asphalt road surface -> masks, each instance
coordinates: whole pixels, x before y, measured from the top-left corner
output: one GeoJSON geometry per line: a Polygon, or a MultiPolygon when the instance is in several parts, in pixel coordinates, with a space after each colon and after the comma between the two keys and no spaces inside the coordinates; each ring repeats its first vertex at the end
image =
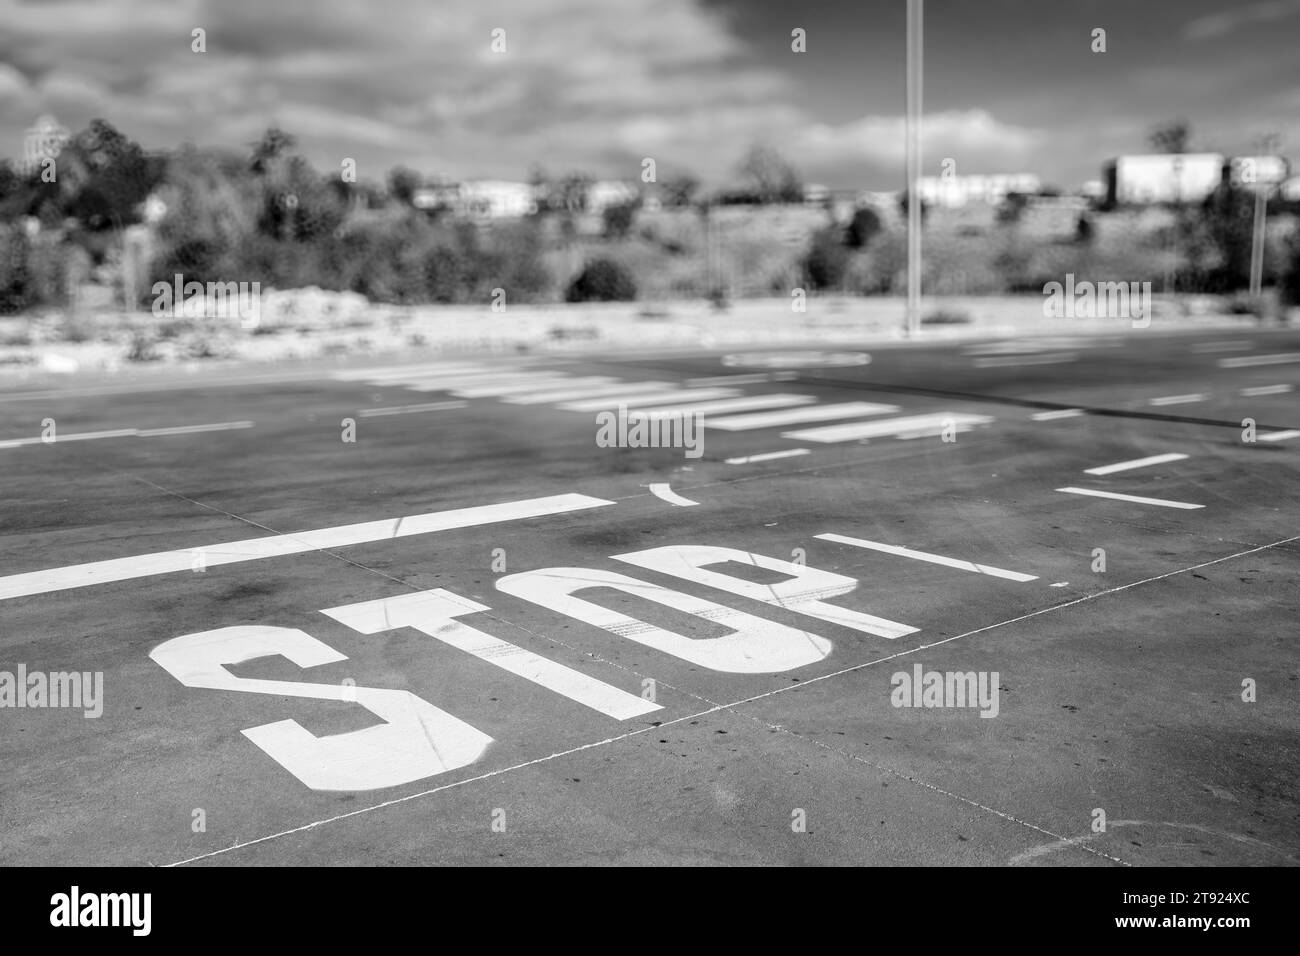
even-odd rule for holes
{"type": "Polygon", "coordinates": [[[1296,645],[1300,606],[1300,332],[1216,332],[991,340],[830,350],[562,357],[463,357],[186,375],[8,391],[0,395],[0,767],[0,864],[673,864],[1286,865],[1300,860],[1300,748],[1296,645]],[[704,414],[703,447],[603,447],[599,414],[618,407],[704,414]]]}

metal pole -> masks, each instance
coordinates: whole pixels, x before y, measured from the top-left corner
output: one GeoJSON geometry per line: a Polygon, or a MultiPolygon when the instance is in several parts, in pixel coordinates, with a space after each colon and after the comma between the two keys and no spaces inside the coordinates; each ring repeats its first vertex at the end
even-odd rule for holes
{"type": "Polygon", "coordinates": [[[921,201],[919,190],[922,163],[921,136],[923,27],[923,0],[907,0],[906,139],[906,164],[908,211],[908,225],[906,331],[909,336],[918,336],[921,327],[921,201]]]}
{"type": "MultiPolygon", "coordinates": [[[[1250,297],[1254,300],[1258,300],[1262,293],[1262,277],[1266,238],[1266,209],[1268,184],[1259,182],[1258,174],[1253,185],[1255,192],[1255,201],[1249,286],[1250,297]]],[[[1263,156],[1271,155],[1277,151],[1277,138],[1275,134],[1265,137],[1263,144],[1263,156]]]]}

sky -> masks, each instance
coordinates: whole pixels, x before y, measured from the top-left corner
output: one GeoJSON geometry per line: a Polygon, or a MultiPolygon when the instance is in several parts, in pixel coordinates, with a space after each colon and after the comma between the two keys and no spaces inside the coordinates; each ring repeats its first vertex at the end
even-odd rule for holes
{"type": "MultiPolygon", "coordinates": [[[[64,0],[0,0],[0,156],[21,157],[25,131],[44,113],[75,131],[100,116],[151,150],[187,143],[245,151],[272,124],[297,136],[301,150],[323,171],[355,159],[360,177],[379,180],[398,163],[431,177],[525,179],[537,165],[554,175],[580,169],[600,178],[636,179],[649,156],[660,179],[687,172],[714,186],[730,182],[739,159],[753,142],[775,147],[809,180],[840,189],[897,189],[903,184],[905,0],[64,0]],[[805,30],[806,52],[791,51],[791,30],[805,30]],[[194,29],[206,30],[206,53],[192,51],[194,29]],[[493,51],[493,30],[504,30],[504,52],[493,51]]],[[[1193,125],[1193,147],[1232,155],[1253,152],[1265,132],[1281,133],[1283,153],[1300,157],[1300,0],[927,0],[925,7],[924,170],[938,174],[946,158],[962,173],[1029,172],[1066,189],[1098,176],[1106,158],[1146,150],[1152,126],[1181,117],[1193,125]],[[1105,29],[1106,52],[1093,52],[1093,30],[1105,29]]]]}

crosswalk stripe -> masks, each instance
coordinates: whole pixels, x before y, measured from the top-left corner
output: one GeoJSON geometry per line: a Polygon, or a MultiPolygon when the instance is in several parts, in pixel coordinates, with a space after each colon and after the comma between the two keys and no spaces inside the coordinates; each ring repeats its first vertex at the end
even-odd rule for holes
{"type": "Polygon", "coordinates": [[[827,443],[905,435],[938,434],[951,423],[959,431],[967,430],[971,427],[991,423],[994,419],[988,416],[960,413],[936,413],[864,422],[856,422],[781,433],[783,437],[794,440],[827,443]]]}
{"type": "Polygon", "coordinates": [[[532,370],[521,370],[510,372],[504,372],[499,369],[491,372],[456,375],[423,376],[390,383],[416,391],[427,392],[479,387],[488,387],[499,384],[506,384],[518,382],[526,375],[539,383],[549,380],[548,384],[553,384],[562,377],[561,373],[532,370]]]}
{"type": "Polygon", "coordinates": [[[518,375],[505,382],[450,389],[452,395],[463,398],[493,397],[514,395],[536,389],[553,388],[570,381],[562,376],[541,375],[537,376],[527,375],[518,375]]]}
{"type": "Polygon", "coordinates": [[[706,421],[706,427],[732,431],[750,430],[791,425],[806,422],[830,420],[893,413],[899,411],[899,406],[866,402],[849,402],[803,408],[782,409],[763,413],[716,418],[706,421]]]}
{"type": "Polygon", "coordinates": [[[674,383],[659,381],[624,382],[612,381],[605,385],[578,386],[577,379],[568,386],[557,389],[549,389],[510,397],[504,400],[511,404],[545,404],[599,398],[611,395],[626,394],[638,394],[648,390],[661,389],[667,390],[677,387],[674,383]]]}
{"type": "Polygon", "coordinates": [[[642,410],[651,417],[698,413],[707,415],[711,414],[811,404],[818,400],[813,396],[792,394],[768,394],[675,405],[651,406],[642,410]]]}
{"type": "Polygon", "coordinates": [[[479,363],[432,363],[406,366],[396,366],[373,369],[350,370],[334,372],[331,377],[338,381],[358,381],[376,384],[397,380],[432,376],[439,373],[458,374],[469,372],[487,372],[492,370],[490,366],[479,363]]]}
{"type": "Polygon", "coordinates": [[[736,397],[741,394],[736,390],[727,388],[707,388],[703,389],[679,389],[621,396],[616,396],[564,403],[558,407],[567,410],[581,412],[597,411],[621,406],[636,407],[651,405],[678,404],[716,399],[736,397]]]}

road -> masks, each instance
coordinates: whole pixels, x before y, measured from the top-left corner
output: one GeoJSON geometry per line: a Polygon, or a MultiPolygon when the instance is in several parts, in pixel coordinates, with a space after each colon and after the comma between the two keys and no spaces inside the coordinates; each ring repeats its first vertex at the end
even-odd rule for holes
{"type": "Polygon", "coordinates": [[[0,764],[0,864],[668,864],[1281,865],[1300,861],[1300,728],[1295,641],[1300,612],[1300,331],[1148,332],[759,352],[371,360],[284,372],[225,372],[1,393],[0,704],[0,764]],[[618,405],[703,413],[702,455],[677,448],[601,447],[597,414],[618,405]],[[46,674],[84,673],[83,699],[23,696],[46,674]]]}

